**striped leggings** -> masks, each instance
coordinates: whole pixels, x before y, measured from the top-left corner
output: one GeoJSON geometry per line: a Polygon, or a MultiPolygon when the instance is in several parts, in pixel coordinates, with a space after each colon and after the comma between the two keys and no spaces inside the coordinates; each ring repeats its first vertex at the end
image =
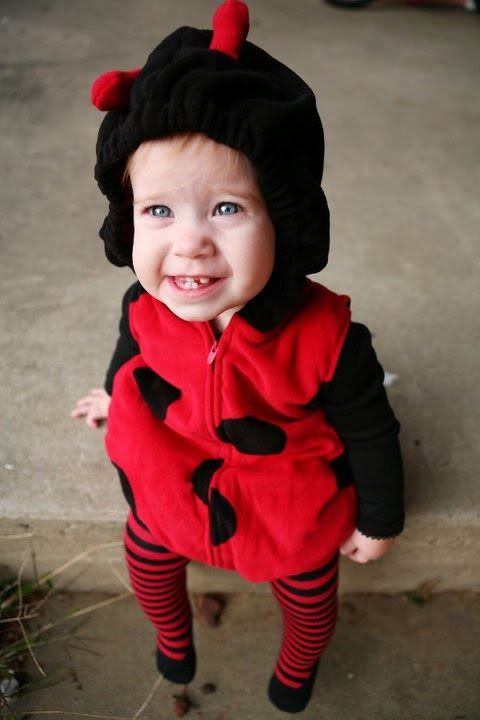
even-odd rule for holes
{"type": "MultiPolygon", "coordinates": [[[[133,590],[141,607],[157,631],[157,655],[174,662],[184,660],[192,650],[192,612],[186,589],[186,569],[189,559],[173,553],[164,547],[157,544],[144,524],[130,512],[124,536],[127,565],[133,590]]],[[[270,586],[282,613],[283,625],[283,638],[273,674],[283,687],[294,689],[301,688],[313,675],[320,657],[327,646],[334,632],[337,614],[337,585],[339,552],[328,563],[312,571],[271,581],[270,586]]]]}

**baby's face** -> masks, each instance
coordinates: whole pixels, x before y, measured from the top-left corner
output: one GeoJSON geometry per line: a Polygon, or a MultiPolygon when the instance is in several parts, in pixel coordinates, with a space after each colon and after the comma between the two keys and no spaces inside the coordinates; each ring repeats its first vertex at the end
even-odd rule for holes
{"type": "Polygon", "coordinates": [[[141,146],[136,152],[129,170],[134,202],[134,230],[133,263],[137,278],[146,291],[169,307],[176,315],[188,321],[212,321],[216,328],[223,330],[235,312],[263,289],[273,270],[275,250],[275,231],[250,163],[246,157],[201,135],[195,135],[187,143],[173,147],[171,140],[163,139],[141,146]]]}

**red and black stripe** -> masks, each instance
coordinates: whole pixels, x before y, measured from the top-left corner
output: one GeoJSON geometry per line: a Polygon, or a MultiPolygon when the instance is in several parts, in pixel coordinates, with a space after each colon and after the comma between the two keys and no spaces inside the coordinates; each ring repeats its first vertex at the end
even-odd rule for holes
{"type": "MultiPolygon", "coordinates": [[[[270,700],[280,709],[293,712],[303,709],[310,699],[319,660],[334,633],[337,615],[338,551],[325,565],[312,571],[271,581],[270,586],[282,613],[283,625],[283,639],[268,690],[270,700]]],[[[190,560],[157,543],[145,525],[130,512],[124,535],[127,562],[132,588],[141,607],[157,630],[157,664],[160,671],[168,680],[182,684],[190,682],[195,675],[196,659],[192,635],[192,612],[186,588],[186,567],[190,560]]]]}
{"type": "Polygon", "coordinates": [[[189,559],[171,552],[166,547],[157,544],[146,527],[142,524],[130,512],[124,536],[127,563],[131,584],[139,604],[157,630],[157,666],[162,675],[170,681],[183,684],[191,681],[195,673],[196,661],[192,638],[192,612],[186,588],[186,569],[189,559]]]}
{"type": "Polygon", "coordinates": [[[283,621],[283,638],[273,675],[270,680],[268,691],[270,700],[280,709],[289,712],[298,712],[304,708],[310,699],[320,658],[332,638],[336,625],[338,601],[337,597],[339,553],[337,552],[328,562],[318,569],[270,582],[272,591],[281,609],[283,621]]]}

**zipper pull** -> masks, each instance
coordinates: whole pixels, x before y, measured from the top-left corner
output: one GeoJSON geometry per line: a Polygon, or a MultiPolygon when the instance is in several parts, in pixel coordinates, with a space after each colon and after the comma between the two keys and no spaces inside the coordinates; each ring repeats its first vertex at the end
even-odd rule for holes
{"type": "Polygon", "coordinates": [[[218,350],[218,341],[215,341],[211,348],[208,356],[207,361],[208,364],[212,364],[214,360],[218,350]]]}

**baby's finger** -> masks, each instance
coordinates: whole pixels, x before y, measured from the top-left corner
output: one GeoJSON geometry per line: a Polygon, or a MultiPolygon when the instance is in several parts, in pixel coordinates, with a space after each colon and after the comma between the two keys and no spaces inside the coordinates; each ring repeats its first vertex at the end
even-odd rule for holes
{"type": "Polygon", "coordinates": [[[103,413],[98,407],[94,407],[87,415],[87,424],[91,427],[99,427],[102,423],[105,418],[103,413]]]}
{"type": "Polygon", "coordinates": [[[75,408],[73,410],[72,408],[72,413],[77,413],[84,414],[89,411],[89,410],[92,406],[92,401],[88,402],[78,402],[75,408]]]}
{"type": "Polygon", "coordinates": [[[88,410],[87,408],[81,407],[77,407],[70,412],[70,417],[81,417],[87,414],[88,410]]]}
{"type": "Polygon", "coordinates": [[[90,390],[90,394],[95,396],[99,396],[104,395],[105,391],[103,388],[93,388],[90,390]]]}
{"type": "Polygon", "coordinates": [[[340,554],[348,556],[350,553],[355,551],[357,547],[354,541],[350,538],[348,538],[345,542],[340,548],[340,554]]]}
{"type": "Polygon", "coordinates": [[[84,397],[79,399],[77,402],[77,406],[85,405],[90,404],[94,401],[94,398],[90,395],[84,397]]]}

